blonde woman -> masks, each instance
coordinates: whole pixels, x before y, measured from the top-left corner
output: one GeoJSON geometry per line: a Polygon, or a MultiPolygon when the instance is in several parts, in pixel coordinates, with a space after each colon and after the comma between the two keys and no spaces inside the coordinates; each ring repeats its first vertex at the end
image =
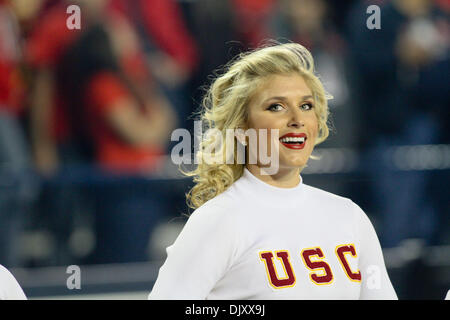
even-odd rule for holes
{"type": "Polygon", "coordinates": [[[307,163],[315,146],[325,140],[329,134],[327,96],[321,82],[315,74],[312,55],[302,46],[294,43],[267,46],[241,55],[229,64],[224,73],[218,76],[212,84],[203,101],[202,121],[207,129],[214,129],[222,134],[221,144],[217,144],[217,139],[203,139],[196,160],[206,159],[214,153],[215,158],[224,161],[198,161],[196,169],[188,174],[194,177],[195,185],[187,195],[189,204],[195,209],[174,244],[167,249],[167,259],[161,268],[149,299],[386,299],[397,298],[388,276],[377,236],[366,214],[350,200],[304,184],[300,174],[307,163]],[[261,149],[273,160],[276,154],[276,170],[268,170],[272,163],[262,162],[261,149]],[[231,129],[236,130],[233,140],[225,139],[226,132],[231,129]],[[245,160],[239,159],[237,150],[245,147],[245,160]],[[225,153],[231,142],[234,153],[225,153]]]}

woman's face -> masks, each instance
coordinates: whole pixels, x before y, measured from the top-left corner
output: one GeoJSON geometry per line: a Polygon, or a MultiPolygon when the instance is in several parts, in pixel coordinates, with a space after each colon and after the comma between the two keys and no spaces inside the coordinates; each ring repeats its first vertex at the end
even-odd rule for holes
{"type": "MultiPolygon", "coordinates": [[[[270,145],[271,141],[273,146],[278,146],[279,154],[279,170],[304,168],[313,150],[318,133],[318,120],[314,108],[314,102],[312,92],[306,84],[302,76],[295,74],[290,75],[274,75],[263,81],[254,94],[249,103],[248,110],[247,129],[254,128],[257,132],[261,129],[267,129],[267,150],[272,153],[270,145]],[[279,135],[278,140],[275,135],[271,135],[271,129],[279,129],[279,135]]],[[[252,150],[251,145],[248,150],[252,150]]]]}

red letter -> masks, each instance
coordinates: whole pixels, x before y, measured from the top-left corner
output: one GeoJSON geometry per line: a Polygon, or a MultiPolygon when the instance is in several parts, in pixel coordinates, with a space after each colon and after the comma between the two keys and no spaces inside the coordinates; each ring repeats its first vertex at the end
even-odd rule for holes
{"type": "Polygon", "coordinates": [[[310,273],[310,277],[312,281],[316,284],[320,285],[332,283],[333,279],[333,275],[330,267],[325,261],[311,261],[311,257],[318,256],[322,260],[324,257],[323,253],[321,249],[317,247],[318,248],[304,249],[301,254],[303,261],[307,268],[312,271],[315,269],[322,269],[323,273],[322,275],[318,275],[317,273],[313,272],[310,273]]]}
{"type": "Polygon", "coordinates": [[[279,289],[279,288],[290,287],[294,285],[296,280],[292,267],[289,260],[289,255],[288,251],[275,251],[277,258],[281,261],[284,271],[286,278],[279,278],[273,261],[273,256],[272,252],[260,252],[260,259],[264,261],[269,281],[272,287],[279,289]]]}
{"type": "Polygon", "coordinates": [[[341,245],[336,247],[336,253],[343,267],[346,274],[350,279],[350,280],[360,282],[361,280],[361,272],[358,270],[357,272],[353,272],[350,267],[345,257],[345,253],[350,253],[353,257],[357,257],[356,251],[353,244],[350,244],[346,245],[341,245]]]}

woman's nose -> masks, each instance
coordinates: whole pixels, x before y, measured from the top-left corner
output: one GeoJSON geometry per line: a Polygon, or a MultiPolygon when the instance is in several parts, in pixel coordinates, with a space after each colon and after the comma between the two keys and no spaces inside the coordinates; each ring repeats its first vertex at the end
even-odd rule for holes
{"type": "Polygon", "coordinates": [[[288,124],[288,127],[291,127],[298,128],[305,126],[303,118],[301,114],[301,111],[292,111],[290,117],[288,124]]]}

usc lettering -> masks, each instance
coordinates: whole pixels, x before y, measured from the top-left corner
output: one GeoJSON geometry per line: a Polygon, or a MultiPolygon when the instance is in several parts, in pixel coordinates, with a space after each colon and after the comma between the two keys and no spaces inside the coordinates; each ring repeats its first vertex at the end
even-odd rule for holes
{"type": "MultiPolygon", "coordinates": [[[[296,280],[295,275],[289,257],[289,252],[285,250],[274,251],[264,251],[259,253],[260,259],[264,262],[269,283],[273,287],[278,289],[295,286],[296,280]],[[277,272],[273,258],[275,253],[283,268],[285,277],[280,278],[277,272]]],[[[305,266],[310,272],[309,277],[312,282],[317,285],[324,285],[331,284],[334,279],[333,273],[320,246],[302,250],[300,255],[305,266]]],[[[357,257],[356,251],[353,244],[345,244],[336,246],[335,253],[345,273],[350,280],[356,282],[361,282],[361,272],[352,270],[347,260],[346,255],[350,255],[355,258],[357,257]]]]}
{"type": "Polygon", "coordinates": [[[330,267],[323,259],[325,258],[323,252],[318,246],[317,248],[304,249],[301,253],[302,260],[307,268],[312,271],[309,276],[310,278],[315,284],[320,285],[328,284],[332,283],[333,279],[333,275],[330,267]],[[317,256],[321,261],[312,261],[313,256],[317,256]],[[323,273],[319,275],[315,271],[323,273]]]}
{"type": "Polygon", "coordinates": [[[276,251],[275,253],[277,257],[281,262],[286,276],[285,278],[279,278],[273,260],[273,256],[272,252],[268,251],[268,252],[260,252],[260,258],[264,261],[270,284],[275,288],[281,288],[290,287],[294,285],[296,280],[291,264],[289,260],[289,255],[288,251],[276,251]]]}
{"type": "Polygon", "coordinates": [[[351,281],[361,282],[361,273],[358,269],[357,272],[353,272],[350,267],[345,257],[345,254],[350,254],[354,257],[357,257],[356,251],[353,244],[346,244],[348,245],[343,245],[337,246],[335,251],[339,261],[343,267],[344,271],[351,281]]]}

